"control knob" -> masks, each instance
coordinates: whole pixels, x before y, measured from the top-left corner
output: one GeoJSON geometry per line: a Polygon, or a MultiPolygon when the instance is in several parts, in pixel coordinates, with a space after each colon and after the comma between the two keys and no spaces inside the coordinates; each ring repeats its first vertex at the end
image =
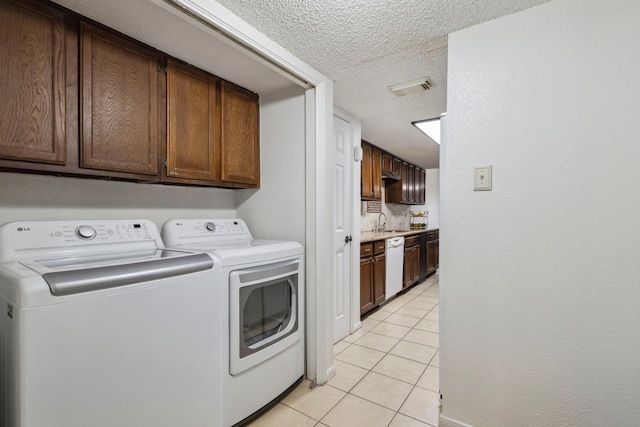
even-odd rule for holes
{"type": "Polygon", "coordinates": [[[206,223],[205,224],[205,229],[210,232],[214,232],[216,231],[216,227],[214,223],[212,222],[208,222],[206,223]]]}
{"type": "Polygon", "coordinates": [[[97,234],[96,230],[92,227],[90,226],[84,225],[77,228],[76,227],[75,233],[78,238],[85,240],[89,240],[95,238],[97,234]]]}

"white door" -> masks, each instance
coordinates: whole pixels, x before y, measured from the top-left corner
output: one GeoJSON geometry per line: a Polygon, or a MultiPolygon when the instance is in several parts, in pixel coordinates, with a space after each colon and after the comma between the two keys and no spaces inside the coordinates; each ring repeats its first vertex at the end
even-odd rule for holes
{"type": "Polygon", "coordinates": [[[335,267],[334,274],[334,343],[345,337],[350,333],[351,304],[351,269],[353,244],[351,243],[352,235],[351,225],[352,221],[352,178],[351,168],[352,163],[353,143],[352,126],[345,121],[334,116],[335,167],[334,172],[335,177],[334,202],[334,263],[335,267]]]}

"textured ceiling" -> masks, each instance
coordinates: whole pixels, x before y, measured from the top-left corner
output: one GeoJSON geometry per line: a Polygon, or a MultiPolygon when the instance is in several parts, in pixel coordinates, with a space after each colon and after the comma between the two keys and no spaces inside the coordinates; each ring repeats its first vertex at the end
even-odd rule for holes
{"type": "Polygon", "coordinates": [[[447,34],[483,22],[539,5],[550,0],[244,0],[216,0],[221,4],[304,61],[334,81],[334,105],[362,119],[362,138],[426,168],[437,168],[439,164],[439,147],[411,125],[412,121],[436,117],[446,111],[447,34]],[[436,86],[427,92],[397,98],[388,90],[388,86],[418,79],[430,76],[436,86]]]}

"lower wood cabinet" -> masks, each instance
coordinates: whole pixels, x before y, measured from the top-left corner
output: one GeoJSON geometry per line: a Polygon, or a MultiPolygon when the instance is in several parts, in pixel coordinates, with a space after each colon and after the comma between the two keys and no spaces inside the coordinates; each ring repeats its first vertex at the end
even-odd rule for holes
{"type": "Polygon", "coordinates": [[[427,233],[427,242],[426,246],[427,250],[426,258],[427,268],[427,274],[430,274],[436,271],[439,266],[439,231],[437,230],[435,231],[431,231],[427,233]]]}
{"type": "Polygon", "coordinates": [[[374,262],[372,257],[368,257],[360,259],[360,299],[361,315],[369,311],[374,307],[373,303],[374,299],[373,294],[373,262],[374,262]]]}
{"type": "Polygon", "coordinates": [[[419,235],[405,237],[404,261],[403,266],[403,289],[408,287],[418,282],[420,277],[420,244],[419,235]]]}
{"type": "Polygon", "coordinates": [[[385,300],[386,274],[385,240],[361,244],[360,273],[360,297],[361,315],[376,307],[385,300]]]}

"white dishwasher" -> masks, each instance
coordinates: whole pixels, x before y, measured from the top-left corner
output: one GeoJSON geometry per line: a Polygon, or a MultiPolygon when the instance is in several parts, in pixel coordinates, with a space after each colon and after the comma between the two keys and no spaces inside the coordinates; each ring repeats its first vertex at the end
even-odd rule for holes
{"type": "Polygon", "coordinates": [[[394,296],[402,290],[403,280],[404,241],[404,237],[403,236],[391,238],[386,240],[386,249],[385,253],[386,259],[386,286],[385,290],[386,300],[394,296]]]}

